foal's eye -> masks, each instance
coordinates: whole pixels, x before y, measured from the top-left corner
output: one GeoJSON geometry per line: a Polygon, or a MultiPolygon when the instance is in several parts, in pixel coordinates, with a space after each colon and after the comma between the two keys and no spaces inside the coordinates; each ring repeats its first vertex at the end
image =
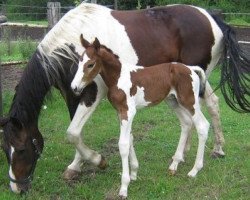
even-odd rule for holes
{"type": "Polygon", "coordinates": [[[92,68],[94,65],[95,64],[90,64],[86,67],[88,68],[92,68]]]}

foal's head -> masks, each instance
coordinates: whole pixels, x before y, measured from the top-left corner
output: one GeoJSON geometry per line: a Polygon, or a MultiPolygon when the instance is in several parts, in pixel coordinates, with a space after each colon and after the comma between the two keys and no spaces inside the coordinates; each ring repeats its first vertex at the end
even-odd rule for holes
{"type": "Polygon", "coordinates": [[[101,46],[99,41],[96,37],[92,44],[83,38],[82,34],[81,33],[80,40],[82,45],[85,49],[84,53],[80,56],[79,60],[78,69],[73,80],[71,84],[71,87],[76,94],[80,94],[83,89],[90,83],[91,83],[96,76],[100,73],[101,69],[101,65],[102,63],[100,57],[100,50],[101,46]]]}
{"type": "Polygon", "coordinates": [[[3,132],[3,138],[2,147],[6,155],[9,165],[9,172],[10,186],[12,191],[16,193],[26,192],[30,188],[32,177],[36,164],[36,162],[43,148],[43,139],[36,125],[32,125],[27,128],[16,118],[10,117],[5,118],[0,118],[0,126],[3,132]]]}
{"type": "Polygon", "coordinates": [[[80,38],[82,46],[85,48],[85,52],[80,56],[79,60],[78,69],[72,82],[71,85],[72,90],[78,95],[79,95],[86,86],[93,81],[93,80],[100,72],[104,72],[107,66],[111,67],[112,66],[116,67],[121,65],[120,64],[119,57],[116,55],[109,49],[103,45],[102,46],[97,38],[96,37],[93,43],[89,43],[88,41],[83,38],[82,33],[80,37],[80,38]]]}

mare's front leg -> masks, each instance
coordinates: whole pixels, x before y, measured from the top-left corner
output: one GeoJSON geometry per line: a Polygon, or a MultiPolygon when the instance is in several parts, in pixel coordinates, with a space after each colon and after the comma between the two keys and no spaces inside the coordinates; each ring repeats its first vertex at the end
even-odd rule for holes
{"type": "Polygon", "coordinates": [[[212,120],[212,125],[214,133],[215,139],[214,149],[213,150],[212,155],[214,158],[219,157],[224,157],[225,155],[225,154],[222,148],[224,143],[224,137],[222,131],[220,118],[219,111],[219,100],[218,98],[213,91],[209,83],[207,82],[206,86],[205,93],[204,97],[207,108],[212,120]]]}
{"type": "MultiPolygon", "coordinates": [[[[123,199],[127,197],[127,194],[128,186],[130,182],[129,163],[129,157],[131,145],[130,143],[131,141],[130,136],[133,118],[137,110],[129,108],[129,111],[125,109],[126,110],[119,111],[120,125],[120,136],[118,146],[119,146],[119,150],[122,161],[122,168],[121,187],[119,192],[119,196],[123,199]]],[[[133,154],[132,157],[134,156],[133,154]]]]}
{"type": "Polygon", "coordinates": [[[83,91],[84,95],[78,107],[69,127],[67,131],[69,141],[74,144],[76,148],[76,152],[75,157],[73,161],[67,168],[64,173],[64,178],[67,180],[71,180],[79,176],[81,169],[82,160],[86,160],[103,169],[106,167],[106,162],[103,156],[91,149],[86,145],[84,143],[81,137],[82,128],[86,122],[95,110],[97,106],[107,93],[107,88],[103,81],[100,77],[97,77],[91,87],[87,88],[83,91]]]}

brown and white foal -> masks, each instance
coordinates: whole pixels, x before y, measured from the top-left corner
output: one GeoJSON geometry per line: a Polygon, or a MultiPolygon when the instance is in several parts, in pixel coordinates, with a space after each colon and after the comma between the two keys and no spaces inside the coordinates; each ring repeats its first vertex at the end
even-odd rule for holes
{"type": "Polygon", "coordinates": [[[119,149],[122,160],[122,171],[121,186],[119,194],[122,197],[127,197],[127,190],[130,180],[135,180],[137,176],[138,163],[133,146],[133,137],[131,133],[132,122],[138,108],[155,105],[164,100],[169,103],[176,113],[181,123],[181,135],[179,143],[171,164],[169,170],[174,174],[180,161],[183,161],[183,154],[189,132],[193,125],[194,125],[198,133],[199,142],[196,159],[193,169],[187,175],[193,178],[203,166],[204,149],[209,127],[209,123],[201,112],[199,102],[199,94],[205,84],[205,76],[203,70],[198,67],[189,67],[180,63],[166,63],[146,68],[125,63],[121,63],[118,57],[112,53],[112,51],[99,43],[98,38],[91,44],[81,36],[81,43],[86,50],[80,59],[78,70],[71,84],[72,88],[76,94],[80,94],[83,89],[99,74],[100,74],[108,89],[108,99],[117,111],[120,119],[120,130],[119,149]],[[129,175],[129,163],[130,162],[131,172],[129,175]]]}

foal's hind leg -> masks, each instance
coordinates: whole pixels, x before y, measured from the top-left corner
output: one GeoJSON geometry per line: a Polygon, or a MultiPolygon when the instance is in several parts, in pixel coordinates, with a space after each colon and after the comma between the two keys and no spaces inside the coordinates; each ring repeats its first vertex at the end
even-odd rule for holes
{"type": "Polygon", "coordinates": [[[199,108],[197,109],[196,110],[195,114],[192,118],[194,124],[197,131],[199,144],[198,142],[198,148],[195,163],[193,168],[188,174],[188,176],[193,177],[195,177],[199,170],[200,171],[202,169],[203,165],[204,156],[205,144],[207,139],[209,127],[209,123],[206,119],[202,113],[199,108]]]}
{"type": "Polygon", "coordinates": [[[89,147],[85,145],[81,137],[81,132],[84,125],[91,115],[95,110],[97,106],[103,98],[106,95],[107,91],[106,87],[101,79],[97,78],[95,81],[98,87],[98,92],[95,100],[91,106],[86,105],[84,102],[79,104],[73,119],[67,131],[68,137],[70,142],[74,144],[76,148],[76,152],[75,157],[73,161],[67,168],[64,173],[64,178],[68,180],[70,180],[76,178],[79,174],[81,170],[80,167],[83,160],[89,161],[95,165],[98,166],[103,169],[106,167],[106,162],[104,158],[99,154],[95,151],[90,149],[89,147]]]}
{"type": "Polygon", "coordinates": [[[209,83],[207,82],[206,86],[205,93],[204,97],[206,105],[208,109],[208,111],[212,119],[212,125],[215,137],[215,141],[214,148],[212,154],[213,157],[224,157],[225,155],[222,148],[224,143],[224,138],[221,127],[221,124],[219,112],[219,107],[218,103],[219,99],[218,98],[213,91],[209,83]]]}
{"type": "Polygon", "coordinates": [[[184,162],[184,151],[187,141],[189,135],[192,128],[192,121],[188,113],[182,108],[178,105],[178,106],[173,107],[176,113],[181,125],[181,135],[179,141],[178,146],[174,155],[172,158],[173,161],[169,167],[169,170],[170,174],[174,175],[176,173],[178,166],[178,165],[180,162],[184,162]]]}

